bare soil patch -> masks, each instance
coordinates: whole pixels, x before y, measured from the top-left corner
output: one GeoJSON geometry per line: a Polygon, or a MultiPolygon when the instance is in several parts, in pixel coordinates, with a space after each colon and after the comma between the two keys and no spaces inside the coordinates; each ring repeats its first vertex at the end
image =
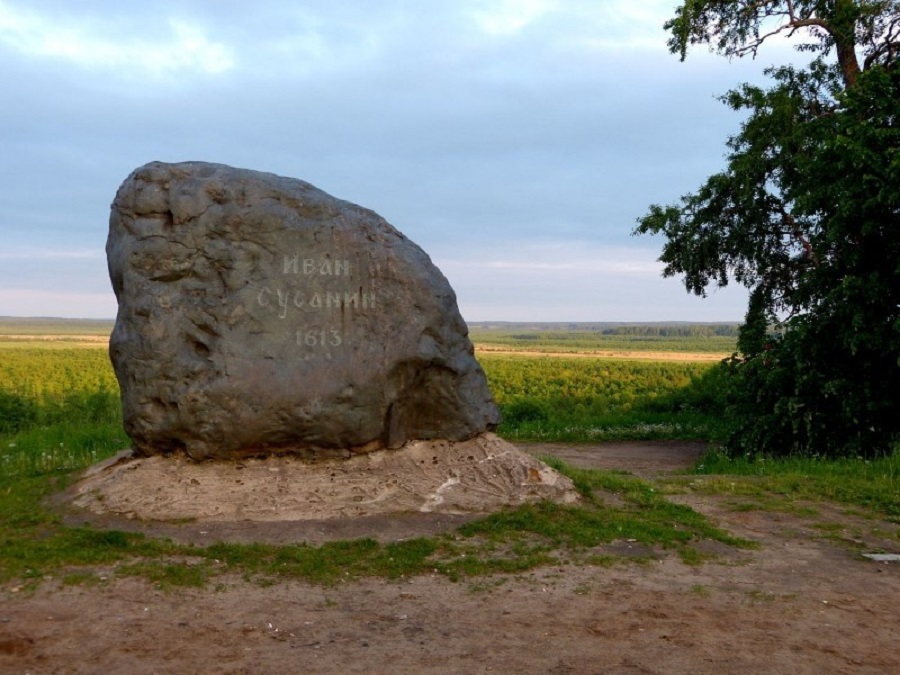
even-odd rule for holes
{"type": "Polygon", "coordinates": [[[575,467],[626,471],[638,476],[647,477],[669,472],[683,471],[691,467],[707,448],[708,443],[691,441],[630,441],[612,442],[592,445],[580,444],[524,442],[517,443],[518,447],[537,457],[554,456],[575,467]]]}
{"type": "Polygon", "coordinates": [[[277,543],[295,542],[320,543],[328,540],[369,537],[385,542],[433,534],[451,529],[477,516],[541,499],[573,504],[580,499],[570,480],[491,432],[463,442],[414,441],[397,450],[376,451],[348,458],[309,462],[289,457],[196,463],[179,456],[132,457],[128,451],[90,468],[79,482],[55,501],[69,523],[94,525],[101,528],[143,532],[152,536],[164,536],[180,542],[202,544],[219,541],[277,543]]]}
{"type": "MultiPolygon", "coordinates": [[[[897,549],[897,525],[824,503],[788,512],[743,509],[729,496],[675,496],[708,515],[718,526],[759,543],[759,550],[716,550],[721,557],[694,567],[661,550],[656,561],[600,567],[554,566],[526,574],[451,581],[436,574],[394,581],[375,579],[326,587],[290,582],[264,588],[232,576],[215,589],[160,591],[141,579],[119,578],[97,568],[98,585],[67,587],[50,578],[29,596],[8,586],[0,591],[0,673],[570,673],[900,673],[900,653],[896,648],[900,592],[900,565],[866,561],[860,551],[897,549]]],[[[699,448],[661,443],[600,446],[527,446],[531,452],[560,454],[574,464],[657,474],[689,465],[699,448]]],[[[627,552],[631,543],[624,541],[603,548],[627,552]]]]}

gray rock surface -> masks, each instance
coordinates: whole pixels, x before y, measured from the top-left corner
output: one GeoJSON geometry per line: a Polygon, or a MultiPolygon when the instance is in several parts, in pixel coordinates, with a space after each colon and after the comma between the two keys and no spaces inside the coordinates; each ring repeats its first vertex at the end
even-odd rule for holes
{"type": "Polygon", "coordinates": [[[477,363],[450,284],[420,248],[373,212],[332,197],[304,181],[201,162],[170,164],[154,162],[135,170],[121,186],[112,205],[107,249],[110,277],[120,306],[109,349],[121,388],[125,426],[138,454],[151,455],[183,450],[193,459],[219,459],[285,454],[324,459],[398,447],[411,440],[464,440],[495,427],[500,417],[477,363]]]}

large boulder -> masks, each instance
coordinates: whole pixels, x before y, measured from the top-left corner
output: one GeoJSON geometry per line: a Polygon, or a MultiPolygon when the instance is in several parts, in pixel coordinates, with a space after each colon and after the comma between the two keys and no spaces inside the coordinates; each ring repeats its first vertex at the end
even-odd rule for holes
{"type": "Polygon", "coordinates": [[[121,389],[125,426],[139,455],[185,451],[192,459],[219,459],[286,454],[312,458],[331,458],[402,446],[406,441],[440,439],[459,442],[494,428],[500,417],[477,363],[450,284],[421,249],[374,212],[335,198],[300,180],[201,162],[171,164],[153,162],[134,171],[121,186],[112,205],[107,249],[110,277],[120,306],[109,349],[121,389]]]}

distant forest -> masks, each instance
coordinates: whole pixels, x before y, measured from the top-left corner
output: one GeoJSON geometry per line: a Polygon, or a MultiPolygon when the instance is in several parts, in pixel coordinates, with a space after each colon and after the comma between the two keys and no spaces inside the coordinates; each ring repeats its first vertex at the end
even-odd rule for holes
{"type": "Polygon", "coordinates": [[[712,325],[698,324],[689,324],[687,325],[632,325],[606,329],[601,332],[605,335],[637,336],[682,337],[710,337],[714,336],[731,337],[737,337],[740,324],[716,324],[712,325]]]}

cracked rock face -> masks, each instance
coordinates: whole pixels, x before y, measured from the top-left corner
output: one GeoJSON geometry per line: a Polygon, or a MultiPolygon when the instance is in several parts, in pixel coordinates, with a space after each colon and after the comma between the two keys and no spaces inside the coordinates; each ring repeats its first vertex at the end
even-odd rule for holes
{"type": "Polygon", "coordinates": [[[134,171],[121,186],[112,205],[107,249],[110,277],[120,306],[109,349],[121,389],[126,429],[139,453],[149,455],[183,450],[193,459],[223,459],[285,453],[320,459],[400,446],[411,440],[464,440],[495,427],[500,420],[447,280],[420,248],[372,211],[334,198],[303,181],[197,161],[172,165],[154,161],[134,171]]]}

